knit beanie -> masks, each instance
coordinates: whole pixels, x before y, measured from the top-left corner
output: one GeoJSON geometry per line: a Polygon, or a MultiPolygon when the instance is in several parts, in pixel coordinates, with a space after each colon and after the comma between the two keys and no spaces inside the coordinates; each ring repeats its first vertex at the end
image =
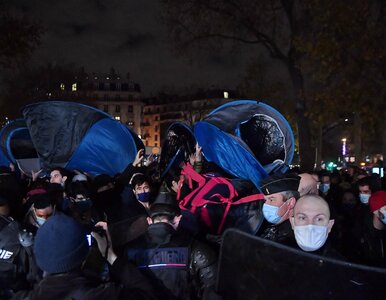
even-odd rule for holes
{"type": "Polygon", "coordinates": [[[384,191],[377,191],[379,192],[372,193],[370,198],[369,201],[369,205],[371,212],[373,212],[379,209],[384,206],[386,206],[386,192],[384,191]]]}
{"type": "Polygon", "coordinates": [[[63,214],[57,214],[47,219],[43,226],[38,229],[35,239],[34,249],[37,265],[44,271],[51,273],[64,273],[70,271],[81,264],[86,258],[89,249],[86,237],[86,232],[82,225],[80,224],[72,218],[63,214]]]}

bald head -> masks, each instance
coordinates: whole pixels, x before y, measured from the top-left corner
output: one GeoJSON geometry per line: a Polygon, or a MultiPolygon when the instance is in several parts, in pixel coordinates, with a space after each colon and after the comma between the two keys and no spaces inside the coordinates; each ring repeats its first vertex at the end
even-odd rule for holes
{"type": "Polygon", "coordinates": [[[300,194],[300,196],[303,196],[308,194],[312,194],[317,195],[318,193],[317,185],[317,181],[313,175],[307,173],[303,173],[299,175],[301,177],[299,186],[298,191],[300,194]]]}
{"type": "Polygon", "coordinates": [[[328,226],[330,231],[335,220],[330,220],[330,210],[327,202],[321,197],[317,195],[306,195],[299,198],[296,203],[294,209],[294,215],[291,219],[292,226],[312,225],[328,226]]]}
{"type": "Polygon", "coordinates": [[[330,216],[330,211],[328,203],[321,197],[317,195],[306,195],[301,197],[300,197],[295,205],[294,209],[294,213],[299,212],[301,212],[305,210],[313,211],[322,213],[328,217],[329,220],[330,216]]]}

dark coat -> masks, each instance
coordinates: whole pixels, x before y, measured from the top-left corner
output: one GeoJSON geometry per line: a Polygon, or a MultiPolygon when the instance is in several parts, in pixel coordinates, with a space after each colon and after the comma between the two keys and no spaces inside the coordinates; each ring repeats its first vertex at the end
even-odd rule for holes
{"type": "Polygon", "coordinates": [[[11,299],[38,300],[47,300],[76,299],[88,300],[107,299],[111,300],[118,299],[155,299],[152,293],[152,287],[142,275],[124,259],[118,258],[110,269],[110,274],[113,281],[106,283],[101,283],[87,278],[82,272],[77,271],[59,274],[54,274],[44,277],[42,281],[37,284],[32,291],[26,292],[19,292],[11,299]]]}
{"type": "Polygon", "coordinates": [[[289,246],[293,246],[294,244],[295,239],[293,231],[289,220],[287,220],[283,222],[274,226],[273,224],[267,225],[269,223],[265,221],[260,231],[257,235],[263,238],[289,246]]]}
{"type": "Polygon", "coordinates": [[[151,281],[156,287],[159,299],[191,299],[200,298],[207,294],[212,292],[215,284],[217,269],[217,259],[215,254],[212,249],[205,245],[194,240],[188,235],[183,235],[176,231],[170,224],[161,222],[150,225],[146,233],[128,245],[126,249],[129,259],[140,268],[140,269],[151,281]]]}

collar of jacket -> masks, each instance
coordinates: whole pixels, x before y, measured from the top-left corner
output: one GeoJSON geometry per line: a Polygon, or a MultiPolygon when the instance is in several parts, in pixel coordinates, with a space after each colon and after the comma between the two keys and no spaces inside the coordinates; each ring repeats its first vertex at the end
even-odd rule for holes
{"type": "Polygon", "coordinates": [[[164,222],[160,222],[158,223],[154,223],[150,225],[149,224],[147,235],[151,242],[160,245],[166,244],[170,242],[171,238],[176,232],[176,230],[169,224],[164,222]]]}

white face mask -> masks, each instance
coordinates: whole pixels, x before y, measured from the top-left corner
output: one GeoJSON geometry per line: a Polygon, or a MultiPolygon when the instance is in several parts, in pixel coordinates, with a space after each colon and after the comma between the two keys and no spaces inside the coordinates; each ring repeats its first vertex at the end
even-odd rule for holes
{"type": "Polygon", "coordinates": [[[328,230],[327,226],[314,225],[310,225],[298,226],[294,225],[294,232],[296,241],[298,245],[302,250],[307,251],[315,251],[322,247],[325,243],[327,239],[328,235],[328,230]]]}

